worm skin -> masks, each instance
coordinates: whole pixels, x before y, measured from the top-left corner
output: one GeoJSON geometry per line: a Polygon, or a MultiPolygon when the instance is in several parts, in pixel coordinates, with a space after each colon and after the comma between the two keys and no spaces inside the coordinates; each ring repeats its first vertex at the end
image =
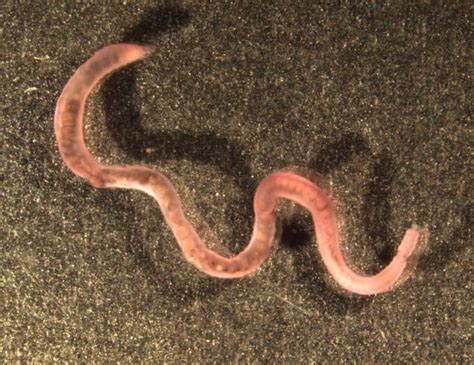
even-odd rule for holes
{"type": "Polygon", "coordinates": [[[151,47],[132,44],[116,44],[104,47],[78,68],[66,85],[57,102],[55,114],[55,132],[61,156],[68,167],[77,175],[86,179],[96,188],[119,188],[140,190],[157,200],[166,221],[170,227],[186,259],[200,270],[209,275],[221,278],[238,278],[256,271],[269,255],[273,244],[276,228],[276,219],[275,210],[279,199],[289,199],[305,207],[312,215],[320,254],[327,269],[337,283],[347,291],[363,295],[370,295],[388,291],[410,274],[410,261],[415,261],[419,245],[420,229],[415,225],[407,230],[393,260],[376,275],[368,276],[358,274],[349,268],[344,259],[339,244],[339,235],[334,206],[331,200],[324,190],[305,178],[290,172],[277,171],[263,179],[257,188],[254,199],[255,222],[250,242],[242,252],[231,258],[221,256],[206,247],[184,214],[179,196],[168,178],[160,173],[144,166],[108,166],[100,164],[88,150],[84,142],[83,131],[83,118],[86,100],[91,91],[101,79],[115,70],[145,57],[152,51],[151,47]]]}

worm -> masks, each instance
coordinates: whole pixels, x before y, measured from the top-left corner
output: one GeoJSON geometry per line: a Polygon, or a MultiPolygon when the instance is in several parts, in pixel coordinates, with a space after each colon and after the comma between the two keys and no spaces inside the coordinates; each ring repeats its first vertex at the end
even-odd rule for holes
{"type": "Polygon", "coordinates": [[[87,98],[96,84],[109,74],[121,67],[144,58],[154,49],[150,46],[122,43],[109,45],[96,52],[93,56],[80,66],[66,84],[57,102],[54,118],[54,129],[60,153],[65,163],[73,173],[87,180],[94,188],[118,188],[139,190],[153,197],[158,203],[163,215],[173,234],[186,260],[194,265],[199,270],[211,276],[221,278],[236,278],[245,276],[256,271],[270,254],[276,231],[276,207],[280,199],[287,199],[293,201],[307,209],[312,217],[320,255],[327,270],[337,283],[348,292],[363,295],[371,295],[389,291],[410,275],[411,262],[415,260],[420,245],[419,241],[421,229],[416,224],[407,230],[392,261],[378,273],[372,276],[358,274],[347,265],[341,252],[338,226],[333,202],[323,189],[307,179],[292,172],[277,171],[264,178],[257,187],[253,204],[255,219],[250,242],[241,252],[233,257],[224,257],[207,248],[184,214],[179,196],[169,179],[163,174],[144,166],[111,166],[101,164],[88,150],[84,142],[83,129],[83,117],[87,98]]]}

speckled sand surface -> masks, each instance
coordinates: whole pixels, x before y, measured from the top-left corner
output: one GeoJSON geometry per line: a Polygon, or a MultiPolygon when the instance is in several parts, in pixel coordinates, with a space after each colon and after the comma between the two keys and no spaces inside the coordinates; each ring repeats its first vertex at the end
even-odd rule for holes
{"type": "Polygon", "coordinates": [[[472,363],[473,300],[472,203],[472,61],[472,13],[468,6],[402,5],[386,1],[372,1],[356,7],[314,5],[314,1],[292,2],[228,2],[224,5],[189,2],[168,6],[131,3],[107,7],[95,5],[45,5],[39,1],[24,5],[3,2],[0,6],[1,164],[1,357],[2,362],[25,361],[211,363],[418,363],[472,363]],[[184,261],[154,201],[141,193],[94,189],[68,171],[59,156],[52,131],[55,101],[74,69],[103,45],[124,41],[150,42],[158,49],[151,57],[110,77],[90,99],[86,124],[87,141],[97,155],[109,163],[146,163],[167,173],[188,205],[193,221],[205,231],[204,221],[224,241],[208,243],[222,252],[239,252],[251,235],[253,191],[260,179],[277,169],[298,165],[318,176],[337,202],[345,249],[353,265],[371,274],[388,262],[405,229],[413,223],[430,227],[430,241],[413,278],[392,293],[368,298],[343,295],[330,281],[316,252],[312,224],[306,211],[284,204],[279,247],[256,275],[231,282],[206,277],[184,261]]]}

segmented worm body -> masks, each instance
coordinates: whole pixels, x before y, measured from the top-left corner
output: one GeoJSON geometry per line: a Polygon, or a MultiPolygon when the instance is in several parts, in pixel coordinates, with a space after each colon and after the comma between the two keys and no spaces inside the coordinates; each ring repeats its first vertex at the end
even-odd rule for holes
{"type": "Polygon", "coordinates": [[[62,158],[68,167],[77,175],[86,179],[96,188],[119,188],[140,190],[155,198],[186,259],[200,270],[214,277],[227,278],[241,277],[256,271],[269,255],[276,231],[276,215],[275,211],[279,198],[289,199],[305,207],[312,215],[320,254],[327,269],[338,284],[348,291],[363,295],[375,294],[391,290],[407,273],[407,261],[413,256],[419,240],[420,231],[416,225],[407,230],[393,260],[377,274],[372,276],[359,275],[348,267],[342,255],[339,243],[339,235],[334,206],[327,194],[319,187],[305,178],[293,173],[278,171],[263,179],[256,189],[253,206],[254,206],[255,221],[250,242],[243,251],[231,258],[221,256],[206,247],[184,214],[179,196],[170,181],[163,174],[143,166],[108,166],[99,163],[87,149],[83,136],[83,116],[87,97],[96,84],[103,78],[118,68],[141,59],[150,53],[151,47],[130,44],[117,44],[107,46],[97,52],[88,60],[80,66],[68,82],[58,100],[55,113],[55,132],[62,158]]]}

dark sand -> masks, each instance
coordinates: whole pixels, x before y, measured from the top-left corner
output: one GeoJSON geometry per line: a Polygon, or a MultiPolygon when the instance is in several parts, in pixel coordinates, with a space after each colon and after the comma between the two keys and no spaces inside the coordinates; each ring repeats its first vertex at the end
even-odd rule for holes
{"type": "Polygon", "coordinates": [[[313,5],[313,0],[297,5],[203,5],[197,1],[175,6],[128,5],[105,7],[93,5],[46,5],[39,1],[24,5],[1,2],[0,13],[2,190],[1,205],[1,361],[163,363],[472,363],[473,294],[472,211],[472,120],[472,58],[472,13],[468,6],[400,6],[388,1],[372,1],[357,7],[313,5]],[[120,41],[150,42],[158,49],[151,57],[112,76],[89,98],[86,139],[95,153],[109,163],[146,163],[169,174],[198,224],[206,223],[224,243],[208,242],[215,247],[235,253],[244,247],[251,233],[253,191],[260,180],[274,170],[296,165],[317,174],[337,202],[346,253],[355,267],[373,274],[390,260],[406,228],[413,223],[429,227],[431,237],[414,276],[394,292],[370,298],[344,295],[331,283],[317,254],[311,221],[305,211],[285,204],[278,248],[257,275],[229,282],[206,277],[184,261],[153,200],[137,192],[93,189],[66,169],[58,153],[53,132],[53,115],[56,99],[75,69],[101,46],[120,41]]]}

